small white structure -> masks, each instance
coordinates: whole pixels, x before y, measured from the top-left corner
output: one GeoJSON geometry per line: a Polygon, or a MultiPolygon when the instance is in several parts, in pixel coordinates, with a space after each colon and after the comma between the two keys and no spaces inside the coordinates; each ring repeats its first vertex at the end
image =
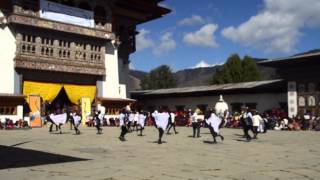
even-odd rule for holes
{"type": "Polygon", "coordinates": [[[220,99],[219,100],[215,105],[215,110],[216,114],[220,117],[224,117],[226,116],[228,111],[229,111],[228,105],[224,100],[222,95],[220,95],[220,99]]]}

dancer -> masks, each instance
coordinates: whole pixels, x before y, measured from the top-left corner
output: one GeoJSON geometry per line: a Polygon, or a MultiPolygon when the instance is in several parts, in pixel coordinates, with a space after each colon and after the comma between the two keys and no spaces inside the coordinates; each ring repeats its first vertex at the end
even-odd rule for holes
{"type": "Polygon", "coordinates": [[[135,114],[133,113],[135,112],[130,111],[128,117],[128,125],[127,123],[128,128],[127,126],[128,132],[132,132],[132,128],[135,114]]]}
{"type": "MultiPolygon", "coordinates": [[[[147,115],[146,117],[146,113],[141,110],[138,116],[138,126],[140,126],[140,130],[139,128],[140,132],[141,133],[137,136],[143,136],[142,133],[142,132],[144,129],[145,122],[147,115]]],[[[138,132],[138,127],[137,130],[138,132]]]]}
{"type": "Polygon", "coordinates": [[[138,131],[138,126],[137,128],[138,124],[139,116],[139,112],[138,111],[134,111],[133,115],[134,113],[133,122],[133,131],[138,131]]]}
{"type": "Polygon", "coordinates": [[[168,123],[169,117],[169,116],[168,112],[166,112],[162,109],[161,108],[160,112],[155,111],[152,115],[153,116],[155,120],[156,126],[158,128],[159,134],[158,144],[162,144],[162,137],[168,123]]]}
{"type": "Polygon", "coordinates": [[[126,141],[125,136],[126,133],[128,132],[126,124],[127,119],[127,115],[126,110],[124,107],[121,111],[120,115],[119,116],[119,125],[121,129],[121,133],[119,137],[120,141],[126,141]]]}
{"type": "Polygon", "coordinates": [[[101,116],[101,112],[99,111],[95,111],[94,119],[96,124],[97,134],[102,134],[101,121],[103,117],[101,116]]]}
{"type": "Polygon", "coordinates": [[[70,120],[71,118],[71,123],[73,126],[75,130],[77,136],[78,135],[80,134],[80,130],[78,128],[81,123],[81,115],[77,113],[73,113],[72,115],[71,113],[70,120]]]}
{"type": "Polygon", "coordinates": [[[56,126],[60,132],[58,133],[62,134],[61,127],[64,124],[69,120],[69,115],[71,114],[67,113],[63,113],[61,114],[55,114],[57,115],[51,114],[46,116],[47,121],[52,123],[51,124],[50,127],[49,132],[52,132],[52,129],[53,125],[57,125],[56,126]]]}
{"type": "Polygon", "coordinates": [[[251,130],[254,134],[253,126],[252,126],[253,124],[252,119],[252,115],[248,108],[249,107],[244,107],[243,109],[242,107],[242,112],[240,116],[240,121],[243,127],[244,137],[248,140],[246,141],[250,141],[252,139],[250,135],[249,134],[249,130],[251,130]]]}
{"type": "MultiPolygon", "coordinates": [[[[263,120],[261,116],[259,115],[257,111],[254,111],[253,114],[254,114],[252,118],[253,123],[253,127],[252,127],[253,129],[253,131],[254,137],[252,138],[257,139],[258,131],[260,124],[263,120]]],[[[261,130],[260,132],[262,132],[261,130]]]]}
{"type": "Polygon", "coordinates": [[[215,144],[217,143],[216,138],[218,136],[220,137],[223,142],[224,138],[221,134],[220,131],[221,124],[223,123],[220,117],[219,117],[215,114],[214,110],[210,110],[209,113],[209,117],[210,118],[206,119],[206,124],[207,122],[208,127],[213,138],[213,143],[215,144]]]}
{"type": "Polygon", "coordinates": [[[169,114],[170,116],[168,124],[167,133],[167,134],[171,134],[170,131],[170,130],[173,126],[173,129],[176,135],[177,134],[179,133],[176,131],[175,124],[175,113],[173,111],[169,111],[170,113],[169,114]]]}

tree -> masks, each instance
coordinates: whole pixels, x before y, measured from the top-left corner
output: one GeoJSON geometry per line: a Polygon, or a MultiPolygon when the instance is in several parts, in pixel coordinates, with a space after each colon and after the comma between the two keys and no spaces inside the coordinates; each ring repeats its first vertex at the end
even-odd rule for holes
{"type": "Polygon", "coordinates": [[[244,82],[253,81],[257,81],[261,80],[261,75],[259,71],[258,70],[255,60],[254,60],[250,57],[249,56],[245,56],[243,59],[242,64],[242,68],[243,80],[244,82]]]}
{"type": "Polygon", "coordinates": [[[250,57],[249,56],[245,56],[242,61],[238,54],[232,54],[228,59],[221,69],[217,70],[216,74],[214,75],[212,79],[211,84],[217,84],[236,83],[241,82],[256,81],[261,80],[261,76],[257,68],[256,62],[250,57]]]}
{"type": "Polygon", "coordinates": [[[141,87],[143,90],[150,89],[160,89],[176,87],[177,83],[177,81],[172,72],[172,71],[169,66],[165,65],[162,65],[150,71],[141,81],[141,87]]]}
{"type": "Polygon", "coordinates": [[[231,80],[229,81],[231,82],[225,82],[228,83],[237,82],[241,82],[243,78],[242,75],[242,68],[241,59],[238,54],[234,54],[230,56],[224,66],[225,72],[226,74],[224,75],[228,76],[229,75],[231,80]]]}

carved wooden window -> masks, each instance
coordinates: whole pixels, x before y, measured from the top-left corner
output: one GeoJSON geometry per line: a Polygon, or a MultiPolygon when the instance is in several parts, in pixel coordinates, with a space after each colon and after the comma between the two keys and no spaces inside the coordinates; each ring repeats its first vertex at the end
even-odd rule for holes
{"type": "Polygon", "coordinates": [[[54,46],[54,40],[53,38],[49,38],[43,37],[42,39],[41,37],[40,53],[43,56],[47,56],[51,57],[53,56],[54,46]]]}
{"type": "Polygon", "coordinates": [[[315,98],[314,96],[309,96],[308,99],[308,106],[312,107],[316,105],[315,98]]]}
{"type": "Polygon", "coordinates": [[[298,98],[298,103],[299,107],[305,107],[306,103],[305,97],[301,96],[298,98]]]}
{"type": "Polygon", "coordinates": [[[60,40],[59,43],[59,48],[58,53],[60,58],[65,58],[69,59],[71,54],[70,50],[71,42],[62,40],[60,40]]]}
{"type": "Polygon", "coordinates": [[[22,42],[21,49],[22,53],[33,54],[35,54],[36,50],[35,40],[35,36],[29,35],[24,35],[26,34],[22,35],[22,42]]]}

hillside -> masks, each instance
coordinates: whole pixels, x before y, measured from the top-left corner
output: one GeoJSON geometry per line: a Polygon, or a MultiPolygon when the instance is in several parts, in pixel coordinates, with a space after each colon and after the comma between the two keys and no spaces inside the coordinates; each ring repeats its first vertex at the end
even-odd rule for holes
{"type": "MultiPolygon", "coordinates": [[[[210,80],[220,66],[218,65],[216,66],[203,68],[187,69],[181,70],[174,73],[174,74],[177,79],[177,86],[180,87],[196,86],[203,85],[209,85],[210,80]]],[[[129,90],[139,90],[141,89],[140,84],[141,79],[147,74],[146,72],[134,70],[130,70],[130,81],[129,90]]],[[[258,64],[258,68],[262,76],[262,79],[265,80],[275,79],[278,77],[274,69],[268,67],[260,66],[258,64]]]]}

